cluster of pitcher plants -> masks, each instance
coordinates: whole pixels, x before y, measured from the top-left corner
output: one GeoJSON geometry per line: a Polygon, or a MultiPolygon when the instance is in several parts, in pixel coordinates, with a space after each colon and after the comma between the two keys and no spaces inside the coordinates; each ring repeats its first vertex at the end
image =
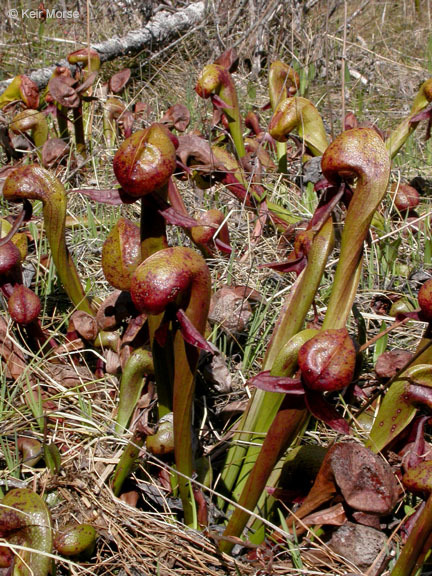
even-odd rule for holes
{"type": "MultiPolygon", "coordinates": [[[[97,53],[82,50],[69,55],[69,62],[76,65],[76,74],[58,67],[43,94],[24,76],[17,77],[0,98],[0,109],[10,118],[3,146],[8,159],[16,163],[7,167],[2,192],[6,207],[22,203],[21,213],[1,220],[0,287],[10,318],[31,349],[49,362],[60,345],[40,324],[41,300],[22,278],[27,249],[25,223],[32,217],[32,201],[42,201],[45,233],[58,277],[74,308],[65,341],[81,341],[103,353],[110,349],[116,356],[121,374],[113,430],[125,447],[108,485],[120,498],[143,451],[160,459],[166,468],[164,486],[181,499],[180,521],[208,532],[222,552],[230,553],[235,544],[273,548],[319,525],[324,535],[350,522],[383,531],[403,497],[402,488],[418,496],[415,513],[400,523],[401,550],[391,569],[392,576],[414,574],[426,559],[432,540],[432,463],[425,437],[432,400],[432,280],[425,282],[418,294],[419,310],[399,312],[391,329],[414,319],[424,322],[427,330],[414,353],[408,356],[376,394],[367,396],[361,388],[362,352],[377,340],[362,341],[350,319],[363,269],[363,252],[384,197],[391,191],[395,205],[407,213],[419,204],[415,191],[389,188],[391,161],[421,121],[431,119],[432,79],[425,81],[414,100],[409,116],[387,136],[374,127],[359,127],[351,114],[343,130],[331,143],[318,109],[298,93],[298,73],[281,61],[272,62],[269,73],[270,123],[263,129],[255,112],[243,119],[233,78],[237,56],[230,50],[199,73],[195,93],[213,104],[212,137],[186,131],[190,118],[186,106],[177,103],[157,122],[135,130],[146,106],[130,109],[120,95],[131,74],[127,69],[111,78],[100,97],[94,87],[100,65],[97,53]],[[262,359],[262,370],[247,383],[252,391],[247,407],[228,435],[224,460],[211,474],[197,442],[194,402],[195,382],[200,356],[220,353],[206,340],[212,291],[209,259],[233,257],[227,215],[214,208],[198,216],[190,214],[182,198],[179,179],[203,188],[219,185],[256,217],[255,238],[263,233],[282,234],[293,242],[288,259],[269,265],[280,273],[296,277],[285,299],[262,359]],[[111,190],[86,190],[93,202],[140,205],[140,222],[121,216],[103,243],[101,267],[112,289],[103,302],[88,294],[66,242],[67,192],[57,176],[60,163],[76,155],[78,165],[91,151],[90,106],[102,101],[106,141],[117,149],[112,162],[118,185],[111,190]],[[309,222],[302,221],[281,200],[276,203],[262,185],[267,173],[287,178],[290,162],[306,161],[320,155],[322,176],[316,183],[317,207],[309,222]],[[305,430],[318,426],[334,429],[332,446],[300,445],[305,430]],[[314,305],[327,274],[333,275],[325,313],[321,318],[314,305]],[[181,227],[188,246],[169,245],[167,225],[181,227]],[[399,467],[392,469],[380,455],[391,452],[399,467]],[[209,526],[209,517],[219,518],[220,530],[209,526]],[[329,273],[329,261],[336,256],[336,268],[329,273]],[[296,511],[285,516],[286,505],[296,511]],[[343,229],[337,242],[335,228],[343,229]]],[[[97,532],[86,523],[67,527],[54,540],[49,510],[43,498],[27,488],[16,488],[6,493],[0,506],[1,566],[9,567],[12,574],[49,574],[53,548],[77,558],[92,551],[97,532]]],[[[17,439],[16,447],[24,464],[35,465],[41,458],[55,472],[60,464],[56,448],[46,443],[46,428],[42,442],[32,432],[17,439]]],[[[4,345],[2,353],[6,378],[17,378],[13,354],[4,345]]],[[[103,362],[95,366],[96,377],[104,376],[103,362]]],[[[23,389],[24,400],[31,405],[31,396],[23,389]]],[[[381,559],[390,559],[390,546],[381,559]]]]}

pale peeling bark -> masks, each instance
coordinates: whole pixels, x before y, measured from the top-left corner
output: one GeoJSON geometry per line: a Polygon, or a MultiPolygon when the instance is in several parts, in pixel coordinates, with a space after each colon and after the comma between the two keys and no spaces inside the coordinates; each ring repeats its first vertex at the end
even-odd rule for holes
{"type": "MultiPolygon", "coordinates": [[[[201,1],[192,4],[182,10],[172,13],[161,11],[142,28],[130,32],[122,38],[115,37],[101,43],[90,46],[98,52],[102,63],[122,56],[135,54],[144,49],[154,50],[164,47],[177,38],[202,23],[205,15],[205,3],[201,1]]],[[[41,89],[46,86],[56,66],[60,65],[72,68],[66,60],[62,60],[54,65],[34,71],[28,75],[41,89]]],[[[0,94],[5,89],[12,79],[0,82],[0,94]]]]}

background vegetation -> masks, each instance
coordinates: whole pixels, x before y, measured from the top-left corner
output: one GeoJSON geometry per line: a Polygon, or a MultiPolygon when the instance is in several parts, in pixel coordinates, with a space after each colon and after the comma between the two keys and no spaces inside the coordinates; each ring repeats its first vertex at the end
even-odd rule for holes
{"type": "MultiPolygon", "coordinates": [[[[272,114],[262,108],[268,103],[268,66],[278,58],[298,69],[301,81],[300,92],[314,102],[324,118],[329,135],[338,135],[346,112],[353,111],[361,123],[371,123],[386,132],[406,116],[420,84],[432,75],[431,2],[426,0],[344,2],[337,0],[238,0],[208,0],[205,21],[173,44],[103,65],[95,94],[114,72],[129,66],[133,73],[124,99],[131,105],[139,100],[148,106],[140,124],[155,122],[172,103],[185,102],[192,116],[191,127],[209,133],[212,108],[193,91],[199,71],[228,48],[235,47],[241,59],[235,78],[243,114],[252,109],[260,114],[264,127],[272,114]]],[[[137,474],[140,498],[148,504],[135,509],[114,497],[106,484],[126,440],[111,433],[119,380],[112,374],[95,381],[92,370],[98,358],[95,352],[80,351],[80,364],[67,373],[42,363],[26,349],[27,369],[12,385],[3,374],[0,396],[1,486],[12,479],[50,494],[54,522],[76,519],[94,524],[100,535],[94,559],[87,564],[59,563],[58,574],[132,575],[151,574],[345,574],[352,570],[317,540],[310,542],[309,555],[283,548],[275,558],[234,559],[217,554],[213,536],[186,531],[172,519],[171,502],[155,480],[158,464],[143,461],[137,474]],[[59,447],[63,458],[59,474],[40,468],[22,470],[12,449],[15,434],[30,428],[42,436],[46,431],[37,400],[31,409],[23,400],[23,391],[40,386],[50,389],[58,419],[48,425],[49,441],[59,447]],[[321,553],[319,561],[310,550],[321,553]]],[[[234,335],[222,327],[223,317],[212,323],[211,339],[225,355],[225,364],[212,384],[203,365],[199,379],[197,412],[202,419],[201,438],[207,455],[216,461],[229,431],[229,414],[242,411],[246,380],[258,371],[268,335],[293,278],[257,266],[286,257],[292,247],[272,227],[256,241],[251,241],[252,216],[219,185],[206,192],[189,185],[181,188],[191,213],[217,206],[230,216],[228,221],[235,258],[211,260],[214,290],[225,285],[248,285],[259,292],[263,300],[254,307],[247,327],[234,335]]],[[[356,303],[371,337],[391,318],[376,312],[376,301],[390,302],[404,296],[416,305],[417,279],[430,276],[432,249],[429,231],[430,197],[432,186],[432,143],[424,141],[423,126],[408,142],[393,165],[392,180],[415,181],[422,194],[420,210],[422,226],[407,229],[404,217],[394,213],[390,198],[382,206],[384,233],[374,237],[367,250],[364,276],[356,303]]],[[[181,1],[47,2],[45,6],[79,10],[78,20],[11,19],[7,15],[11,9],[38,8],[34,2],[7,0],[0,25],[0,80],[56,63],[72,51],[143,26],[159,10],[175,11],[189,4],[181,1]]],[[[77,222],[69,232],[68,242],[93,296],[102,298],[110,291],[100,268],[101,246],[118,214],[137,217],[136,208],[99,206],[71,192],[69,213],[77,222]]],[[[36,208],[29,228],[35,247],[29,259],[30,274],[42,281],[43,325],[62,343],[71,310],[59,284],[42,235],[40,213],[36,208]]],[[[91,106],[89,157],[78,165],[71,161],[62,169],[61,178],[69,189],[115,186],[111,162],[116,148],[106,145],[101,107],[96,100],[91,106]]],[[[300,162],[291,162],[288,182],[269,177],[264,184],[273,197],[306,219],[314,209],[314,198],[302,184],[300,162]]],[[[390,334],[388,347],[413,349],[421,336],[423,325],[411,323],[390,334]]],[[[306,441],[326,445],[332,436],[323,426],[309,432],[306,441]]],[[[365,379],[375,380],[373,352],[366,356],[365,379]]],[[[331,273],[320,293],[324,301],[331,284],[331,273]]],[[[172,241],[185,243],[189,240],[175,230],[172,241]]],[[[0,153],[0,165],[7,165],[6,156],[0,153]]],[[[317,301],[318,313],[325,303],[317,301]]]]}

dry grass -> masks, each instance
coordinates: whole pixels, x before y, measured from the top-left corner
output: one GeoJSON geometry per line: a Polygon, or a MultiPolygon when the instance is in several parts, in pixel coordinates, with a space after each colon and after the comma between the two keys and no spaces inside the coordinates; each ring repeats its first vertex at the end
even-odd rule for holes
{"type": "MultiPolygon", "coordinates": [[[[44,363],[39,356],[31,353],[9,323],[10,333],[27,357],[27,368],[19,379],[3,387],[1,426],[4,469],[0,473],[1,484],[25,482],[39,493],[50,494],[54,524],[59,527],[71,520],[90,522],[96,527],[100,536],[93,561],[79,565],[58,560],[58,574],[136,575],[301,574],[348,574],[354,570],[317,539],[303,541],[302,570],[293,564],[291,551],[282,546],[271,554],[237,560],[218,554],[215,527],[203,534],[186,529],[171,515],[169,497],[156,480],[158,470],[165,465],[144,452],[134,476],[139,497],[138,508],[114,497],[107,483],[128,437],[116,437],[111,430],[118,392],[118,377],[109,375],[95,381],[93,371],[99,352],[83,350],[76,352],[77,365],[67,353],[61,357],[64,364],[44,363]],[[14,455],[16,435],[29,432],[58,446],[63,457],[60,474],[5,462],[7,450],[14,455]],[[25,402],[28,387],[48,393],[53,403],[39,421],[25,402]],[[157,506],[150,496],[155,487],[160,492],[157,506]]],[[[304,2],[311,9],[303,13],[298,2],[243,0],[239,2],[210,0],[206,25],[180,43],[157,54],[143,54],[107,65],[102,72],[103,79],[124,66],[131,66],[134,78],[128,92],[129,100],[144,100],[152,109],[145,123],[157,120],[170,103],[186,101],[192,113],[192,127],[203,129],[210,126],[210,106],[196,97],[193,88],[198,70],[225,49],[235,45],[240,55],[240,67],[235,79],[245,109],[259,110],[267,101],[267,67],[277,57],[306,70],[305,93],[319,105],[330,133],[340,131],[342,100],[347,110],[354,110],[362,122],[372,122],[387,130],[406,114],[418,86],[432,70],[431,1],[421,1],[422,25],[413,1],[348,3],[348,25],[344,46],[344,2],[304,2]],[[345,85],[341,88],[343,54],[345,58],[345,85]]],[[[212,339],[225,349],[234,387],[229,394],[219,394],[200,379],[197,412],[201,419],[205,451],[218,461],[227,429],[221,425],[220,412],[230,402],[244,397],[243,385],[248,376],[259,369],[268,330],[293,279],[257,266],[262,263],[283,259],[292,246],[271,227],[256,242],[251,238],[256,216],[233,200],[219,184],[206,193],[187,183],[181,189],[192,213],[216,205],[226,213],[236,258],[231,261],[216,258],[210,262],[214,286],[247,284],[261,292],[271,305],[254,333],[231,339],[215,327],[212,339]],[[246,366],[244,362],[245,349],[253,350],[246,366]]],[[[84,17],[78,22],[53,22],[40,29],[38,22],[2,20],[0,57],[4,78],[51,63],[87,42],[84,17]]],[[[92,213],[92,231],[80,226],[69,232],[68,241],[84,277],[89,277],[93,296],[102,298],[109,290],[99,265],[102,242],[118,214],[137,217],[137,209],[129,206],[113,209],[97,207],[72,194],[68,213],[82,222],[92,213]]],[[[388,286],[388,271],[383,273],[378,249],[387,243],[378,240],[367,250],[366,261],[374,280],[365,277],[357,302],[365,320],[369,338],[376,334],[384,317],[375,314],[370,304],[373,296],[416,292],[416,285],[392,269],[392,284],[388,286]]],[[[78,170],[69,164],[59,176],[71,187],[110,187],[114,184],[111,162],[114,150],[105,148],[101,109],[94,105],[91,154],[86,165],[78,170]]],[[[103,2],[91,2],[90,37],[94,43],[143,25],[148,15],[136,7],[125,12],[103,2]]],[[[47,283],[48,268],[40,260],[47,247],[42,242],[28,260],[39,277],[51,288],[44,295],[43,325],[63,344],[70,311],[57,283],[47,283]]],[[[432,179],[431,147],[423,143],[420,132],[399,159],[398,168],[403,177],[432,179]]],[[[300,166],[293,164],[288,181],[281,182],[269,174],[263,183],[273,198],[307,217],[307,213],[296,180],[300,166]]],[[[412,233],[400,249],[398,260],[413,269],[421,268],[426,236],[412,233]]],[[[421,335],[422,325],[408,324],[390,334],[389,346],[413,348],[421,335]]],[[[404,222],[390,218],[390,202],[382,208],[388,228],[385,233],[398,237],[404,222]]],[[[327,444],[335,437],[321,428],[309,434],[309,441],[327,444]]],[[[316,306],[322,311],[331,280],[333,260],[316,306]]],[[[171,229],[172,243],[189,241],[171,229]]],[[[163,6],[172,10],[183,3],[165,2],[163,6]]],[[[423,198],[422,211],[429,211],[429,199],[423,198]]],[[[80,12],[85,15],[86,3],[77,2],[80,12]]],[[[261,112],[264,126],[271,113],[261,112]]],[[[38,212],[34,223],[41,228],[38,212]]],[[[16,7],[11,0],[5,8],[16,7]]]]}

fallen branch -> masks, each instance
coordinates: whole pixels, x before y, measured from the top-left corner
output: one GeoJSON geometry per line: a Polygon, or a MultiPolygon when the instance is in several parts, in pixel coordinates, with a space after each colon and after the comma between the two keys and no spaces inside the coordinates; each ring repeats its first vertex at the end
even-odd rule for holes
{"type": "MultiPolygon", "coordinates": [[[[161,11],[142,28],[130,32],[123,38],[115,37],[101,43],[90,46],[98,52],[102,63],[123,56],[136,54],[144,49],[150,49],[161,48],[182,34],[192,29],[203,22],[205,11],[204,2],[200,1],[192,4],[182,10],[172,13],[161,11]]],[[[46,86],[54,70],[57,65],[66,66],[72,70],[73,68],[65,59],[55,65],[33,71],[29,76],[41,89],[46,86]]],[[[12,79],[0,82],[0,92],[4,91],[12,79]]]]}

